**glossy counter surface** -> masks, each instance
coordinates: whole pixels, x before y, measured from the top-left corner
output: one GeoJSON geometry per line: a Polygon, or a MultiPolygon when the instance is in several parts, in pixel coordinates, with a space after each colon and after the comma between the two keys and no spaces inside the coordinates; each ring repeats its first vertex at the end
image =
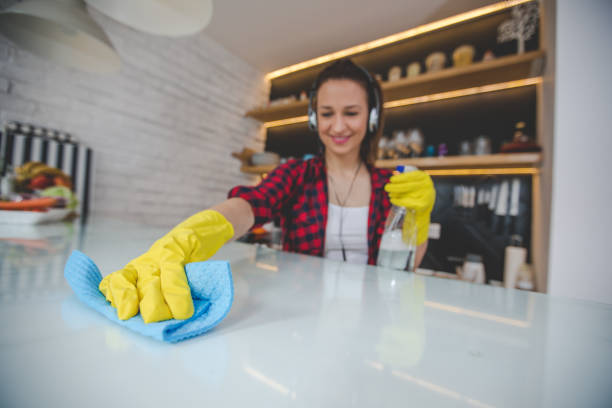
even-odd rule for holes
{"type": "Polygon", "coordinates": [[[598,407],[612,407],[612,306],[555,298],[544,295],[448,280],[285,253],[239,243],[228,244],[213,258],[230,260],[234,278],[235,300],[229,316],[209,334],[177,344],[166,344],[129,332],[79,303],[63,278],[63,266],[73,248],[89,254],[105,276],[148,248],[165,230],[106,220],[81,227],[74,223],[19,228],[0,226],[0,406],[5,407],[232,407],[237,406],[296,407],[464,407],[598,407]]]}

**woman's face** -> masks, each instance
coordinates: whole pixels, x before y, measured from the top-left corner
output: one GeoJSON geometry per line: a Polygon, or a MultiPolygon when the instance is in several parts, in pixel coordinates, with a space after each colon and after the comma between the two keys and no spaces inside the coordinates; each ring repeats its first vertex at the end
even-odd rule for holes
{"type": "Polygon", "coordinates": [[[341,156],[354,155],[358,156],[361,144],[366,134],[368,113],[367,93],[361,84],[349,79],[330,79],[323,83],[319,88],[317,95],[317,124],[319,136],[326,149],[326,153],[341,156]]]}

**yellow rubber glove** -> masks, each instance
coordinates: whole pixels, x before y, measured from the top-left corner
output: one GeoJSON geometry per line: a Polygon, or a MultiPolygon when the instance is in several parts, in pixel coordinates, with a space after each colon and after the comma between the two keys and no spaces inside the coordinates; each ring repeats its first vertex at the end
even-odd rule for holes
{"type": "Polygon", "coordinates": [[[427,240],[430,220],[430,215],[434,205],[436,195],[433,183],[430,176],[425,172],[416,170],[410,172],[393,175],[385,186],[385,191],[389,192],[389,197],[392,204],[401,207],[405,207],[414,210],[415,214],[417,231],[417,246],[423,243],[427,240]]]}
{"type": "Polygon", "coordinates": [[[190,290],[184,269],[184,264],[206,260],[212,256],[219,248],[234,236],[233,226],[219,212],[212,210],[205,210],[190,217],[175,227],[167,234],[155,242],[147,252],[129,262],[123,269],[114,272],[104,278],[99,285],[99,289],[117,310],[118,317],[123,321],[132,317],[140,310],[143,320],[148,323],[171,319],[187,319],[193,315],[194,309],[190,290]]]}

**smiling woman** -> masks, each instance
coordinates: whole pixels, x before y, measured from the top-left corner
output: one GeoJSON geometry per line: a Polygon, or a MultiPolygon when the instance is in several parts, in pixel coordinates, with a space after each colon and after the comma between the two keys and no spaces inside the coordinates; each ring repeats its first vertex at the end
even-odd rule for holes
{"type": "Polygon", "coordinates": [[[323,70],[312,87],[309,106],[309,127],[317,132],[321,147],[319,155],[307,160],[292,160],[276,168],[258,186],[238,186],[231,190],[226,201],[190,217],[159,240],[148,251],[102,281],[101,288],[118,309],[121,318],[128,318],[137,313],[139,306],[149,322],[175,317],[186,318],[193,313],[187,282],[181,267],[186,263],[205,260],[229,240],[241,236],[254,226],[259,226],[274,219],[280,219],[284,250],[360,264],[375,264],[386,218],[392,202],[414,209],[423,231],[416,256],[417,266],[426,251],[429,217],[435,197],[432,180],[425,173],[417,171],[392,177],[390,170],[374,168],[373,163],[381,127],[381,90],[367,71],[346,58],[333,63],[323,70]],[[139,290],[145,284],[147,291],[139,290]]]}

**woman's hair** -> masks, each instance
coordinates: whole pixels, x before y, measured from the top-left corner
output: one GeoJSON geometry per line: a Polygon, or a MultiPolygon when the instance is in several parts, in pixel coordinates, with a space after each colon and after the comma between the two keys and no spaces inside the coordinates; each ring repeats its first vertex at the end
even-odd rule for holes
{"type": "MultiPolygon", "coordinates": [[[[375,160],[379,142],[382,132],[383,127],[382,106],[383,98],[381,88],[377,80],[373,78],[370,80],[363,68],[359,67],[348,58],[343,58],[332,63],[322,70],[317,77],[314,84],[314,97],[316,98],[319,88],[327,81],[333,79],[347,79],[352,80],[360,84],[366,92],[368,100],[368,110],[366,116],[368,123],[370,112],[376,103],[373,92],[378,92],[380,107],[377,130],[373,133],[367,128],[365,137],[361,143],[360,152],[360,156],[363,161],[369,165],[373,165],[375,160]]],[[[316,111],[316,102],[313,100],[313,107],[316,111]]]]}

